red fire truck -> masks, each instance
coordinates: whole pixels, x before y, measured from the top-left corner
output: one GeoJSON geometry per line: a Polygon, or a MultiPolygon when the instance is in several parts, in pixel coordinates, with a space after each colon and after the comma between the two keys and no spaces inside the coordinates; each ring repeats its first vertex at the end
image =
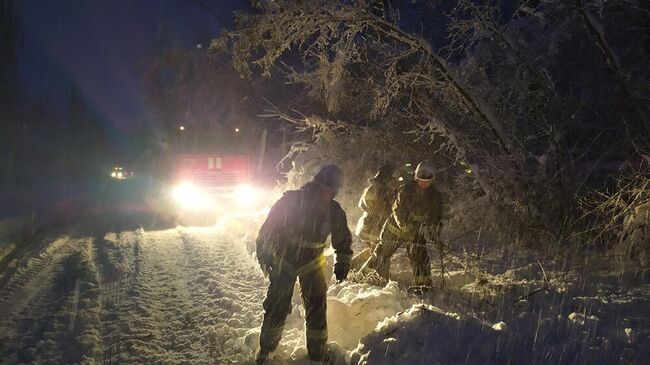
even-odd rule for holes
{"type": "Polygon", "coordinates": [[[214,218],[220,217],[256,214],[265,208],[270,202],[273,181],[266,177],[264,167],[266,140],[266,130],[259,131],[252,128],[238,128],[212,125],[208,127],[180,127],[171,144],[171,156],[168,160],[166,176],[167,186],[165,195],[171,199],[172,206],[165,210],[181,222],[192,224],[199,223],[215,223],[214,218]],[[256,161],[252,156],[259,156],[256,161]]]}
{"type": "Polygon", "coordinates": [[[183,154],[177,156],[174,169],[175,177],[175,183],[171,193],[176,204],[182,209],[194,211],[216,210],[221,211],[234,209],[253,208],[258,199],[258,193],[250,183],[252,172],[250,156],[242,154],[183,154]]]}

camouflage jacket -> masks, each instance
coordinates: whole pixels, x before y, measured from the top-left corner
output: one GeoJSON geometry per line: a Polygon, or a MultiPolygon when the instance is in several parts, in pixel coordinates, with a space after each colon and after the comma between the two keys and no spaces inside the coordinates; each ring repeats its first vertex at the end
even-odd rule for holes
{"type": "Polygon", "coordinates": [[[391,207],[395,199],[397,191],[397,186],[390,184],[382,184],[374,182],[365,189],[359,201],[359,206],[364,212],[358,222],[355,233],[362,239],[372,241],[378,239],[382,228],[386,220],[391,214],[391,207]]]}
{"type": "Polygon", "coordinates": [[[427,189],[421,189],[418,185],[416,181],[411,181],[403,186],[399,191],[392,208],[392,213],[385,226],[392,233],[404,239],[414,239],[422,230],[437,226],[440,222],[443,211],[443,200],[442,195],[433,185],[427,189]]]}

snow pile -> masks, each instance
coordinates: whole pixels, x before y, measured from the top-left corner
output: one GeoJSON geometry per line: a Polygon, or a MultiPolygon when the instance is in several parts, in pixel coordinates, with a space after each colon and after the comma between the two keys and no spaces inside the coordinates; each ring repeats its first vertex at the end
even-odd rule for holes
{"type": "Polygon", "coordinates": [[[367,336],[351,354],[351,364],[406,364],[410,362],[431,364],[446,363],[486,363],[495,358],[499,350],[499,343],[503,340],[499,332],[474,317],[469,316],[465,317],[452,313],[446,313],[435,306],[419,304],[384,320],[375,330],[367,336]]]}
{"type": "Polygon", "coordinates": [[[336,342],[342,347],[350,350],[356,347],[362,337],[376,328],[386,317],[390,317],[408,308],[415,302],[414,298],[404,296],[400,291],[396,282],[391,281],[383,288],[379,288],[366,284],[359,284],[346,282],[332,286],[328,292],[328,328],[330,341],[336,342]]]}
{"type": "MultiPolygon", "coordinates": [[[[399,290],[396,282],[391,281],[383,289],[371,285],[346,282],[339,284],[332,285],[328,292],[328,328],[330,347],[334,364],[348,364],[350,351],[356,348],[362,338],[377,328],[385,319],[405,310],[412,306],[415,301],[414,297],[407,297],[399,290]]],[[[292,313],[288,316],[284,329],[282,339],[278,348],[270,357],[270,364],[309,364],[305,343],[305,313],[300,296],[299,286],[296,285],[292,302],[292,313]]],[[[244,337],[243,342],[247,349],[246,354],[255,354],[259,346],[259,328],[253,328],[244,337]]]]}
{"type": "MultiPolygon", "coordinates": [[[[391,282],[384,288],[378,288],[365,284],[356,284],[346,282],[331,286],[328,295],[328,327],[330,347],[339,363],[345,363],[348,352],[356,347],[360,339],[375,328],[385,317],[390,316],[411,306],[412,300],[405,299],[400,293],[395,282],[391,282]]],[[[307,354],[305,342],[305,313],[298,284],[296,286],[292,302],[292,311],[286,321],[281,342],[278,348],[271,356],[271,364],[295,363],[307,359],[307,354]]],[[[243,343],[247,348],[246,353],[253,354],[259,349],[259,327],[250,330],[244,337],[243,343]]]]}
{"type": "Polygon", "coordinates": [[[411,308],[387,318],[361,340],[359,344],[349,355],[350,364],[406,364],[410,362],[432,364],[448,364],[522,363],[636,363],[647,358],[648,351],[645,343],[627,323],[605,323],[595,315],[575,312],[566,315],[553,315],[553,307],[531,313],[529,308],[513,308],[513,312],[504,314],[509,322],[500,321],[492,324],[466,311],[460,314],[447,312],[433,305],[414,304],[411,308]]]}

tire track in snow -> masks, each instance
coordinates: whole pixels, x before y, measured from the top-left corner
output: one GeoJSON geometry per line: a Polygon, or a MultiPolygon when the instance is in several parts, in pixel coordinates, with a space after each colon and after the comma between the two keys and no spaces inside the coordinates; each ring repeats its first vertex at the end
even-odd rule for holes
{"type": "Polygon", "coordinates": [[[139,264],[140,258],[139,254],[142,240],[142,231],[131,232],[127,231],[117,234],[110,232],[96,238],[94,249],[94,256],[100,275],[101,290],[100,301],[102,308],[101,314],[102,364],[114,364],[119,363],[118,357],[122,349],[123,336],[121,330],[121,319],[128,317],[128,306],[125,305],[128,292],[132,286],[133,281],[139,271],[139,267],[135,263],[139,264]]]}
{"type": "MultiPolygon", "coordinates": [[[[59,237],[48,244],[40,251],[30,256],[21,259],[17,265],[19,266],[8,279],[5,284],[0,290],[0,304],[4,307],[19,311],[38,291],[39,287],[43,287],[43,283],[36,279],[51,279],[51,273],[56,267],[55,263],[59,262],[62,258],[71,253],[73,250],[68,237],[59,237]]],[[[2,319],[10,317],[5,314],[2,319]]]]}
{"type": "Polygon", "coordinates": [[[252,360],[258,341],[257,332],[261,324],[263,310],[261,304],[266,294],[267,282],[263,277],[256,264],[240,240],[228,237],[213,228],[189,228],[181,230],[180,235],[188,262],[188,270],[189,286],[199,312],[201,338],[206,339],[205,344],[216,363],[239,363],[252,360]]]}
{"type": "Polygon", "coordinates": [[[10,311],[6,315],[0,328],[2,348],[1,356],[6,363],[77,363],[85,360],[92,361],[99,353],[99,341],[96,335],[99,325],[99,304],[96,272],[89,253],[92,242],[91,238],[73,239],[62,237],[53,242],[35,259],[27,259],[35,262],[34,266],[26,265],[27,269],[19,271],[15,277],[16,282],[20,284],[14,288],[10,299],[4,303],[10,311]]]}
{"type": "Polygon", "coordinates": [[[112,306],[107,306],[104,315],[104,331],[105,346],[103,359],[105,364],[140,364],[144,363],[187,364],[213,363],[201,342],[200,333],[197,329],[197,319],[198,311],[193,302],[187,284],[184,253],[176,230],[142,232],[142,239],[135,244],[133,251],[134,259],[125,298],[112,306]]]}
{"type": "Polygon", "coordinates": [[[48,244],[40,251],[31,256],[20,260],[19,266],[0,291],[0,305],[3,309],[0,319],[0,344],[11,344],[13,339],[19,337],[27,322],[39,317],[40,308],[43,302],[50,300],[52,295],[51,290],[55,283],[55,278],[60,275],[63,270],[62,264],[65,258],[75,251],[69,237],[59,237],[48,244]]]}

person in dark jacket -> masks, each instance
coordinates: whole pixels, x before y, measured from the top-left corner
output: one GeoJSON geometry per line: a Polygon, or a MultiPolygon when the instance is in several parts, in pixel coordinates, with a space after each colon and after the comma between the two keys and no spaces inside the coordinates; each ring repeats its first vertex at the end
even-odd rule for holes
{"type": "Polygon", "coordinates": [[[430,271],[430,261],[426,246],[428,232],[436,232],[441,220],[443,209],[442,195],[433,185],[435,170],[433,163],[428,160],[417,165],[414,180],[404,185],[399,191],[392,208],[392,213],[385,223],[380,236],[380,242],[375,251],[375,255],[368,266],[376,270],[379,275],[388,281],[389,275],[391,258],[399,247],[406,247],[414,278],[411,288],[418,290],[431,290],[432,282],[430,271]]]}
{"type": "Polygon", "coordinates": [[[336,253],[336,262],[333,268],[338,282],[346,279],[350,267],[351,251],[351,234],[348,227],[345,213],[337,202],[333,200],[342,184],[342,171],[332,164],[322,168],[311,181],[298,190],[288,191],[274,204],[260,230],[256,242],[256,252],[261,268],[270,281],[266,298],[263,303],[264,315],[260,338],[260,349],[256,359],[257,364],[264,364],[270,352],[276,349],[280,341],[286,318],[291,310],[291,302],[296,278],[298,278],[306,314],[306,341],[309,358],[316,361],[327,361],[329,356],[327,346],[326,299],[327,285],[326,262],[323,254],[326,244],[326,239],[331,233],[331,241],[336,253]]]}
{"type": "Polygon", "coordinates": [[[363,214],[358,221],[355,232],[358,237],[369,247],[363,250],[352,258],[351,269],[360,269],[363,265],[370,257],[376,246],[379,242],[379,237],[383,226],[386,220],[391,214],[391,208],[395,198],[399,184],[400,173],[398,169],[393,164],[387,164],[381,166],[373,177],[368,180],[370,185],[366,187],[359,201],[358,206],[363,210],[363,214]]]}

